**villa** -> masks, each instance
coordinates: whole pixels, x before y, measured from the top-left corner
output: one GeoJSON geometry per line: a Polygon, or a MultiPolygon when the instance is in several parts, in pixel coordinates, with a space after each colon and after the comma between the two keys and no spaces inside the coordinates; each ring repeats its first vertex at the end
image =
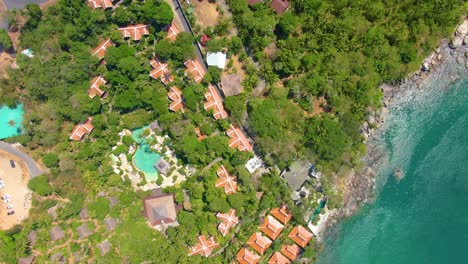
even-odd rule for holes
{"type": "Polygon", "coordinates": [[[186,61],[185,60],[184,64],[187,68],[185,71],[185,75],[194,78],[195,82],[200,83],[203,79],[203,78],[206,73],[203,67],[198,60],[193,60],[191,59],[186,61]]]}
{"type": "Polygon", "coordinates": [[[291,214],[289,209],[287,205],[282,205],[281,207],[275,208],[270,211],[271,215],[273,215],[273,216],[284,224],[287,224],[290,220],[292,218],[292,214],[291,214]]]}
{"type": "Polygon", "coordinates": [[[226,118],[228,115],[224,108],[221,96],[215,87],[211,85],[209,85],[208,90],[204,95],[207,101],[204,105],[204,109],[207,111],[212,110],[213,112],[213,116],[215,120],[222,119],[226,118]]]}
{"type": "Polygon", "coordinates": [[[260,257],[246,248],[244,247],[242,247],[239,251],[236,256],[237,257],[237,261],[241,264],[256,264],[259,262],[260,258],[260,257]]]}
{"type": "Polygon", "coordinates": [[[109,8],[113,8],[113,5],[111,0],[88,0],[88,4],[92,9],[101,8],[107,9],[109,8]]]}
{"type": "Polygon", "coordinates": [[[208,241],[204,235],[200,235],[198,238],[199,243],[195,246],[191,247],[190,250],[189,256],[198,255],[205,256],[203,257],[208,257],[211,253],[213,249],[219,246],[219,244],[215,241],[213,237],[209,237],[208,241]]]}
{"type": "Polygon", "coordinates": [[[98,47],[93,50],[92,53],[93,56],[97,56],[100,60],[103,60],[108,48],[115,45],[114,44],[110,39],[108,39],[100,43],[98,47]]]}
{"type": "Polygon", "coordinates": [[[135,41],[139,41],[142,37],[142,36],[146,36],[149,35],[149,31],[148,28],[149,26],[142,24],[138,24],[136,25],[132,25],[127,27],[121,28],[119,28],[119,30],[122,34],[124,39],[130,38],[135,41]]]}
{"type": "Polygon", "coordinates": [[[177,39],[176,38],[180,31],[179,30],[175,25],[174,20],[168,28],[167,26],[167,30],[168,36],[167,34],[166,39],[168,39],[172,42],[173,42],[177,39]]]}
{"type": "Polygon", "coordinates": [[[217,213],[216,217],[222,221],[218,226],[218,229],[224,237],[232,227],[239,223],[239,219],[238,218],[235,214],[236,214],[236,210],[232,209],[231,208],[227,214],[221,213],[217,213]]]}
{"type": "Polygon", "coordinates": [[[243,132],[238,128],[231,124],[229,129],[226,131],[227,135],[232,139],[229,142],[229,147],[234,148],[236,148],[241,151],[252,151],[253,147],[243,132]]]}
{"type": "Polygon", "coordinates": [[[91,98],[95,98],[93,97],[98,96],[101,98],[106,98],[108,94],[108,93],[102,90],[101,87],[106,85],[107,81],[104,79],[102,75],[98,76],[97,76],[91,80],[91,85],[89,89],[89,97],[91,98]]]}
{"type": "Polygon", "coordinates": [[[153,195],[143,198],[144,210],[144,214],[151,226],[155,227],[163,225],[177,226],[176,217],[177,213],[173,195],[171,194],[163,194],[161,189],[153,190],[153,195]]]}
{"type": "Polygon", "coordinates": [[[172,75],[171,77],[170,72],[168,65],[169,64],[161,62],[159,59],[155,58],[155,59],[150,61],[150,63],[153,68],[149,74],[152,78],[156,79],[160,79],[163,84],[166,85],[174,80],[172,75]]]}
{"type": "Polygon", "coordinates": [[[262,236],[260,232],[256,232],[255,234],[254,232],[247,242],[247,244],[260,254],[263,255],[268,248],[269,248],[272,243],[272,241],[268,238],[264,236],[262,236]]]}
{"type": "Polygon", "coordinates": [[[288,236],[290,238],[298,245],[304,248],[312,238],[313,236],[313,234],[304,228],[304,227],[300,225],[295,227],[294,227],[288,236]]]}
{"type": "Polygon", "coordinates": [[[281,14],[285,12],[289,7],[290,4],[288,0],[272,0],[269,5],[277,14],[281,14]]]}
{"type": "Polygon", "coordinates": [[[292,261],[295,261],[298,257],[300,253],[301,250],[300,247],[295,244],[291,245],[287,245],[289,246],[284,245],[282,246],[281,251],[282,254],[292,261]]]}
{"type": "Polygon", "coordinates": [[[170,103],[169,109],[172,111],[176,112],[180,110],[184,111],[183,110],[182,96],[182,92],[175,86],[172,86],[168,94],[169,99],[173,102],[170,103]]]}
{"type": "Polygon", "coordinates": [[[268,215],[265,219],[263,223],[259,227],[260,230],[269,237],[273,240],[275,240],[284,228],[284,226],[278,221],[274,218],[272,216],[268,215]]]}
{"type": "Polygon", "coordinates": [[[237,186],[236,177],[232,176],[227,172],[226,168],[222,165],[217,169],[217,174],[219,178],[215,185],[218,189],[224,187],[225,193],[228,195],[232,194],[237,192],[237,186]]]}
{"type": "Polygon", "coordinates": [[[90,117],[89,117],[86,123],[76,125],[72,131],[69,138],[71,140],[82,140],[85,135],[90,134],[94,127],[93,126],[91,123],[92,118],[90,117]]]}
{"type": "Polygon", "coordinates": [[[270,258],[268,261],[268,264],[287,264],[291,263],[291,261],[279,252],[275,252],[270,258]]]}

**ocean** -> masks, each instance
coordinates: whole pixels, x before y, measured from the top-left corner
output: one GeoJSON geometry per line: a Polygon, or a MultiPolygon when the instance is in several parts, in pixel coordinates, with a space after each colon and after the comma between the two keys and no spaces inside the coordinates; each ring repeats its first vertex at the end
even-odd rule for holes
{"type": "Polygon", "coordinates": [[[385,149],[386,157],[378,170],[375,201],[366,205],[357,213],[348,219],[342,221],[330,231],[324,242],[324,251],[319,254],[318,264],[433,264],[468,263],[468,79],[466,68],[456,74],[451,71],[440,73],[423,84],[423,89],[414,88],[402,95],[391,108],[382,134],[374,144],[378,144],[385,149]],[[395,178],[394,171],[398,169],[403,172],[403,178],[399,181],[395,178]]]}

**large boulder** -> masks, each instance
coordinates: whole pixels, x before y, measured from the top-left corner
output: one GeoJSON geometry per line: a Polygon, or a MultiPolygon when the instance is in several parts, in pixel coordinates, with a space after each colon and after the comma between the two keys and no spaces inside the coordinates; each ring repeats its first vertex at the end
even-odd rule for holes
{"type": "Polygon", "coordinates": [[[462,24],[457,27],[456,32],[457,35],[464,35],[468,34],[468,20],[464,20],[462,24]]]}

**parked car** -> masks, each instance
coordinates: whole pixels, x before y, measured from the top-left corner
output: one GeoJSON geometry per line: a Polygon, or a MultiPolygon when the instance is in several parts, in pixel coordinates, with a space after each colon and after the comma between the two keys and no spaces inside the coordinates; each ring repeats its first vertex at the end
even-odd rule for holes
{"type": "Polygon", "coordinates": [[[10,202],[10,199],[7,199],[2,201],[4,202],[2,203],[6,204],[10,202]]]}
{"type": "Polygon", "coordinates": [[[7,194],[7,195],[2,196],[1,199],[4,200],[11,198],[9,197],[11,196],[7,194]]]}
{"type": "Polygon", "coordinates": [[[6,209],[7,208],[8,209],[12,209],[13,207],[13,205],[7,205],[6,209]]]}
{"type": "Polygon", "coordinates": [[[15,169],[16,165],[14,160],[10,160],[10,164],[13,169],[14,167],[15,169]]]}
{"type": "Polygon", "coordinates": [[[6,214],[8,215],[12,215],[16,212],[13,211],[10,211],[6,214]]]}

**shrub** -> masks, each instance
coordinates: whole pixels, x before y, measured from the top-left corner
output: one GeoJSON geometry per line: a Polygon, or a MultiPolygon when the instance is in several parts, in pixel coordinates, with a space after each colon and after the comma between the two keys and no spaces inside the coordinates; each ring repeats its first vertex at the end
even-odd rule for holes
{"type": "Polygon", "coordinates": [[[46,175],[42,175],[32,179],[29,181],[28,186],[31,190],[42,196],[46,196],[51,194],[52,192],[52,188],[48,181],[48,179],[46,175]]]}
{"type": "Polygon", "coordinates": [[[42,158],[42,160],[45,166],[49,167],[47,168],[52,168],[58,166],[59,160],[58,154],[50,153],[45,155],[42,158]]]}
{"type": "Polygon", "coordinates": [[[122,142],[127,146],[130,146],[134,144],[135,142],[135,140],[131,137],[133,136],[125,136],[122,138],[122,142]]]}
{"type": "Polygon", "coordinates": [[[118,156],[123,153],[127,153],[129,150],[129,148],[125,145],[119,145],[113,152],[114,155],[117,156],[118,156]]]}

